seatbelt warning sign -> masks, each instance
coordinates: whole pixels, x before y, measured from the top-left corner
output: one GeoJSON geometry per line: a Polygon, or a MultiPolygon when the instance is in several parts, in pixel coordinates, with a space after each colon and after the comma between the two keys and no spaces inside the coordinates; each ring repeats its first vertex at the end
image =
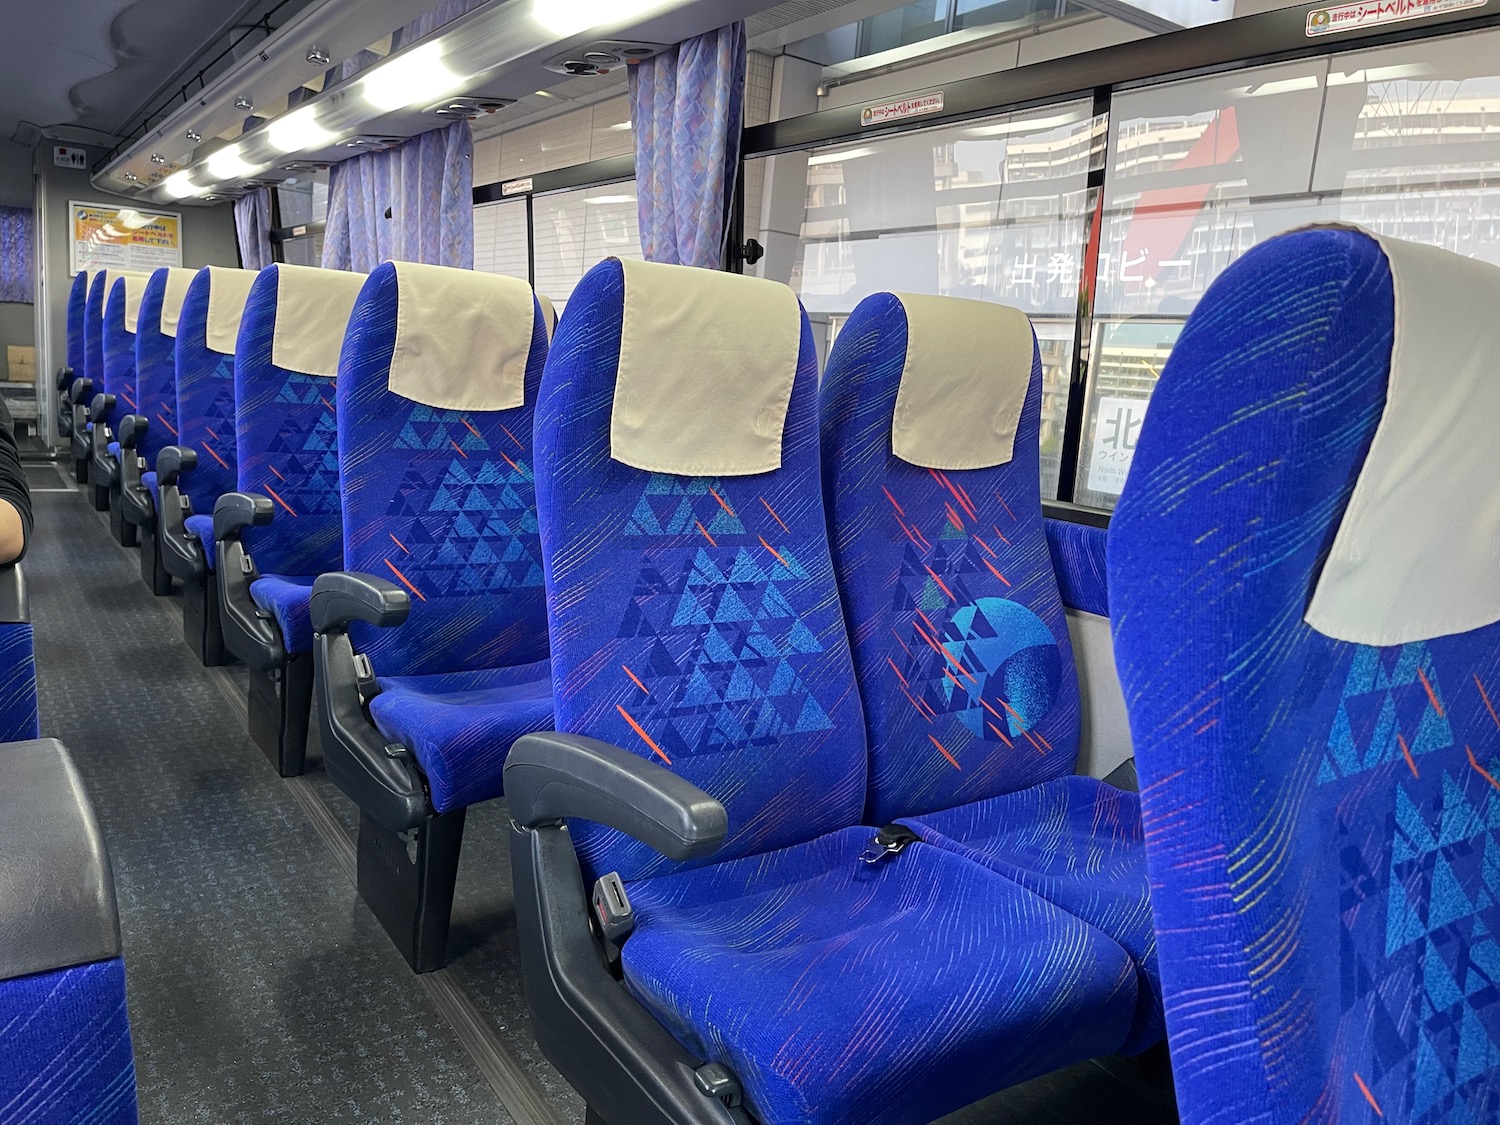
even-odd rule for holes
{"type": "Polygon", "coordinates": [[[1483,7],[1489,0],[1366,0],[1366,2],[1351,3],[1313,10],[1307,15],[1306,36],[1311,37],[1427,17],[1459,10],[1483,7]]]}
{"type": "Polygon", "coordinates": [[[942,90],[900,100],[862,107],[861,116],[861,127],[867,127],[940,112],[944,110],[944,95],[942,90]]]}
{"type": "Polygon", "coordinates": [[[1090,460],[1087,487],[1091,491],[1118,496],[1122,492],[1139,438],[1149,400],[1137,398],[1106,397],[1099,400],[1095,418],[1094,438],[1090,460]]]}

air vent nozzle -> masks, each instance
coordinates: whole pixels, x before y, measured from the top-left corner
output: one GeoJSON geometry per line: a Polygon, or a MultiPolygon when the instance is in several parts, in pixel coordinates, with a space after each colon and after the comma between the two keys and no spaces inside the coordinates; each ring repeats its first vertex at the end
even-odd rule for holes
{"type": "Polygon", "coordinates": [[[667,49],[667,45],[637,41],[603,40],[582,46],[550,60],[543,65],[550,71],[571,76],[605,75],[658,54],[667,49]]]}

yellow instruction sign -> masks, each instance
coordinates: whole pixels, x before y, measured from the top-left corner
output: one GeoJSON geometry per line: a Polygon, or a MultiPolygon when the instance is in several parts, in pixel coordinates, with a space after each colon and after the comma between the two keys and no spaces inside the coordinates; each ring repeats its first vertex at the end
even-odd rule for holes
{"type": "Polygon", "coordinates": [[[162,266],[182,266],[181,217],[180,213],[147,211],[76,201],[69,202],[71,224],[71,273],[110,268],[150,272],[162,266]]]}

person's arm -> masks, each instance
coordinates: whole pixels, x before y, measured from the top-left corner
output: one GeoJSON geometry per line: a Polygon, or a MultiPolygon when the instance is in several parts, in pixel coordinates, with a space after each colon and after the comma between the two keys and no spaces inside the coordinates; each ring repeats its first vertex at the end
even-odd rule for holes
{"type": "Polygon", "coordinates": [[[21,462],[15,436],[13,420],[4,399],[0,396],[0,502],[0,541],[0,565],[17,561],[25,554],[33,526],[33,516],[29,488],[21,462]]]}

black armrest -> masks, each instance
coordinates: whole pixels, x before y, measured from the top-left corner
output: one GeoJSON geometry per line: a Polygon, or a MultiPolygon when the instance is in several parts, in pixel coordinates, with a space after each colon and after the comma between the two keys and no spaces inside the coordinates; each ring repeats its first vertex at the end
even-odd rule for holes
{"type": "Polygon", "coordinates": [[[274,512],[272,502],[269,497],[257,494],[235,492],[225,494],[217,500],[213,513],[213,528],[215,541],[236,541],[246,527],[270,525],[274,512]]]}
{"type": "Polygon", "coordinates": [[[121,420],[118,431],[118,439],[122,449],[134,449],[143,435],[149,430],[149,419],[141,415],[133,414],[126,416],[121,420]]]}
{"type": "Polygon", "coordinates": [[[100,393],[93,397],[90,408],[90,420],[97,426],[113,411],[116,401],[115,395],[100,393]]]}
{"type": "MultiPolygon", "coordinates": [[[[0,624],[10,624],[29,623],[29,601],[23,573],[19,563],[0,567],[0,624]]],[[[3,770],[3,756],[0,756],[0,770],[3,770]]]]}
{"type": "Polygon", "coordinates": [[[525,829],[569,818],[585,819],[622,831],[671,859],[682,860],[710,855],[719,848],[727,831],[727,815],[723,806],[692,783],[631,752],[586,736],[556,732],[542,732],[523,736],[512,746],[504,768],[504,788],[512,820],[525,829]]]}
{"type": "Polygon", "coordinates": [[[66,395],[74,379],[74,372],[71,366],[65,366],[59,369],[57,377],[56,388],[60,393],[66,395]]]}
{"type": "Polygon", "coordinates": [[[92,380],[85,377],[80,377],[73,380],[69,393],[70,401],[75,405],[82,405],[91,401],[92,391],[92,380]]]}
{"type": "Polygon", "coordinates": [[[65,748],[54,739],[0,745],[0,763],[6,782],[0,789],[0,980],[111,959],[120,955],[120,930],[109,858],[89,799],[65,748]]]}
{"type": "Polygon", "coordinates": [[[161,449],[157,456],[156,467],[159,488],[176,484],[180,473],[197,468],[197,455],[195,451],[187,447],[173,445],[161,449]]]}
{"type": "Polygon", "coordinates": [[[311,601],[311,621],[315,632],[343,631],[351,621],[364,621],[376,626],[389,627],[403,623],[410,613],[410,599],[406,591],[389,581],[373,575],[341,571],[322,574],[315,581],[311,601]]]}

